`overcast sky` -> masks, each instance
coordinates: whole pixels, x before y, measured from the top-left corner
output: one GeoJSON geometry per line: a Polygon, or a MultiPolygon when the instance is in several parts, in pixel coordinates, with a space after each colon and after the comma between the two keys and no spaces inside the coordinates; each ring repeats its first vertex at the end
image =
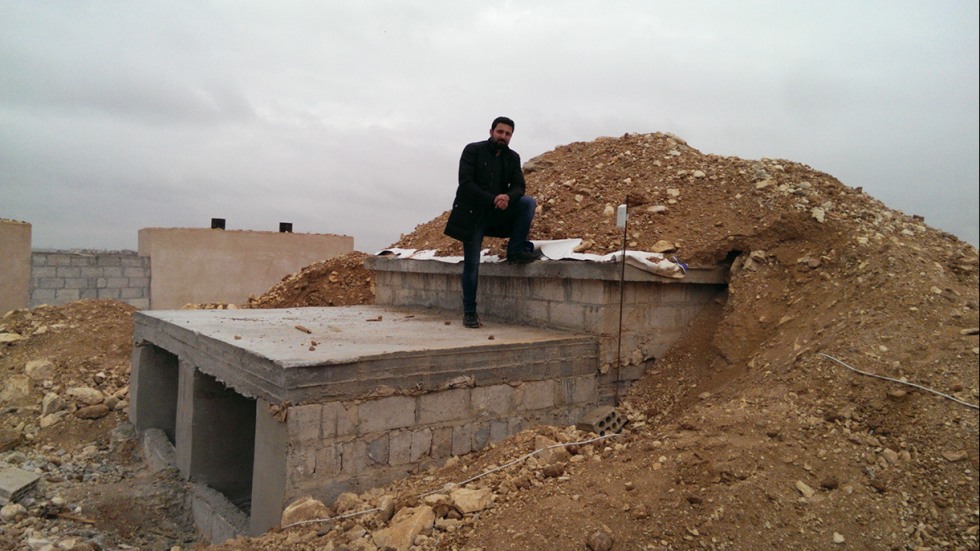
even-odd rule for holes
{"type": "Polygon", "coordinates": [[[978,188],[978,5],[976,0],[948,1],[503,1],[429,0],[407,1],[0,1],[0,217],[31,222],[34,248],[136,249],[138,229],[145,227],[209,227],[211,217],[226,218],[227,228],[276,231],[280,222],[292,222],[296,232],[351,234],[359,251],[376,252],[451,206],[460,151],[465,143],[487,138],[491,119],[504,113],[517,121],[512,146],[526,160],[564,144],[627,133],[672,132],[703,153],[794,160],[825,172],[976,246],[980,215],[978,188]]]}

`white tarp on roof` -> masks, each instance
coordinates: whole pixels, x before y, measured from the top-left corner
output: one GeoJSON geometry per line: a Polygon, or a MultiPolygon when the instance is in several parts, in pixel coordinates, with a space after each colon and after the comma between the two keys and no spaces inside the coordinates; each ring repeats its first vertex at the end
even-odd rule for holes
{"type": "MultiPolygon", "coordinates": [[[[562,239],[564,240],[532,241],[536,250],[542,254],[542,260],[572,260],[592,262],[621,262],[623,251],[600,255],[574,252],[581,243],[582,239],[562,239]]],[[[655,274],[673,278],[684,278],[687,266],[673,258],[669,259],[660,253],[626,250],[626,264],[655,274]]],[[[392,256],[402,259],[429,260],[447,263],[462,263],[463,256],[436,256],[436,250],[424,250],[392,248],[381,251],[377,255],[392,256]]],[[[490,249],[483,249],[481,256],[481,263],[495,263],[503,261],[499,256],[488,254],[490,249]]]]}

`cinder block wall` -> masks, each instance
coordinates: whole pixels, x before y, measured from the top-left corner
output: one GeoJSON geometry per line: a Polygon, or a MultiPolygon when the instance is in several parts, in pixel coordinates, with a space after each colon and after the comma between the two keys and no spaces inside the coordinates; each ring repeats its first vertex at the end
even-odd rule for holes
{"type": "Polygon", "coordinates": [[[114,299],[142,309],[149,308],[150,263],[148,258],[139,257],[135,251],[66,251],[38,250],[31,253],[30,304],[32,308],[42,304],[57,305],[83,299],[114,299]]]}
{"type": "MultiPolygon", "coordinates": [[[[604,403],[611,403],[642,375],[650,360],[664,355],[671,345],[687,331],[688,323],[726,288],[724,269],[690,270],[684,279],[665,278],[628,266],[623,287],[623,316],[620,336],[620,265],[564,261],[544,261],[528,265],[485,264],[481,266],[478,300],[479,313],[502,320],[592,334],[599,338],[600,399],[604,403]]],[[[375,272],[377,305],[433,307],[461,312],[460,264],[372,257],[365,264],[375,272]]]]}
{"type": "Polygon", "coordinates": [[[30,290],[31,250],[31,224],[24,222],[4,219],[0,219],[0,316],[12,309],[28,307],[30,290]]]}
{"type": "Polygon", "coordinates": [[[418,465],[422,466],[478,450],[536,424],[571,425],[597,405],[596,379],[593,374],[479,387],[449,389],[415,396],[394,396],[362,401],[333,401],[289,408],[287,420],[287,485],[284,504],[304,495],[311,495],[329,503],[346,490],[358,493],[402,477],[406,469],[418,465]]]}

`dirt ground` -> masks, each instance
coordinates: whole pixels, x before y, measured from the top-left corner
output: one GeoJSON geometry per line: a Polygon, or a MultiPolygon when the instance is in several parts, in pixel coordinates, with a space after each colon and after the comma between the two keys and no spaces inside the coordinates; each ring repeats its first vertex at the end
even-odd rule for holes
{"type": "MultiPolygon", "coordinates": [[[[649,361],[645,376],[618,407],[630,422],[621,435],[588,444],[569,445],[567,456],[546,460],[534,455],[467,484],[491,492],[492,502],[474,514],[438,506],[435,527],[414,538],[414,549],[502,550],[511,549],[977,549],[980,508],[978,504],[978,358],[978,250],[810,167],[785,160],[747,160],[703,154],[673,135],[632,134],[563,146],[525,163],[529,191],[539,202],[532,239],[582,238],[587,252],[605,253],[621,248],[623,236],[614,224],[616,204],[630,202],[629,248],[663,251],[690,265],[732,264],[728,292],[691,324],[689,333],[663,357],[649,361]],[[869,377],[849,367],[915,385],[869,377]]],[[[77,535],[79,545],[95,542],[104,549],[198,547],[173,473],[147,474],[125,424],[132,310],[116,302],[85,302],[13,312],[0,320],[0,332],[24,338],[0,346],[4,442],[0,459],[43,474],[22,515],[0,521],[0,547],[25,548],[29,539],[59,542],[77,535]],[[80,385],[102,391],[106,413],[94,419],[80,419],[80,385]],[[56,424],[42,415],[44,394],[63,396],[65,405],[56,424]],[[57,369],[49,377],[27,377],[27,361],[49,359],[57,369]]],[[[357,497],[365,509],[390,499],[399,511],[424,503],[423,495],[518,459],[548,441],[574,443],[591,437],[573,427],[536,427],[486,449],[357,497]]],[[[240,308],[360,304],[373,300],[372,276],[358,253],[310,266],[240,308]]],[[[379,549],[377,535],[389,520],[377,512],[274,531],[260,538],[232,540],[219,549],[379,549]]],[[[393,246],[460,253],[455,243],[441,234],[446,214],[417,227],[393,246]]],[[[503,241],[489,240],[489,247],[502,252],[503,241]]]]}

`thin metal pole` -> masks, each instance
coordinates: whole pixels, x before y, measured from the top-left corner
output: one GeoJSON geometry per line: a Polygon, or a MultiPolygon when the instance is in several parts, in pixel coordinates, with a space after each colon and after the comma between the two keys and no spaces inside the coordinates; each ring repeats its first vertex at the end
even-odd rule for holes
{"type": "Polygon", "coordinates": [[[621,263],[621,270],[619,286],[620,293],[619,316],[619,321],[617,339],[617,343],[616,366],[614,386],[615,390],[615,403],[617,407],[620,402],[620,387],[621,351],[625,288],[624,284],[625,276],[625,267],[628,230],[628,198],[624,203],[626,213],[624,222],[623,243],[621,263]]]}

